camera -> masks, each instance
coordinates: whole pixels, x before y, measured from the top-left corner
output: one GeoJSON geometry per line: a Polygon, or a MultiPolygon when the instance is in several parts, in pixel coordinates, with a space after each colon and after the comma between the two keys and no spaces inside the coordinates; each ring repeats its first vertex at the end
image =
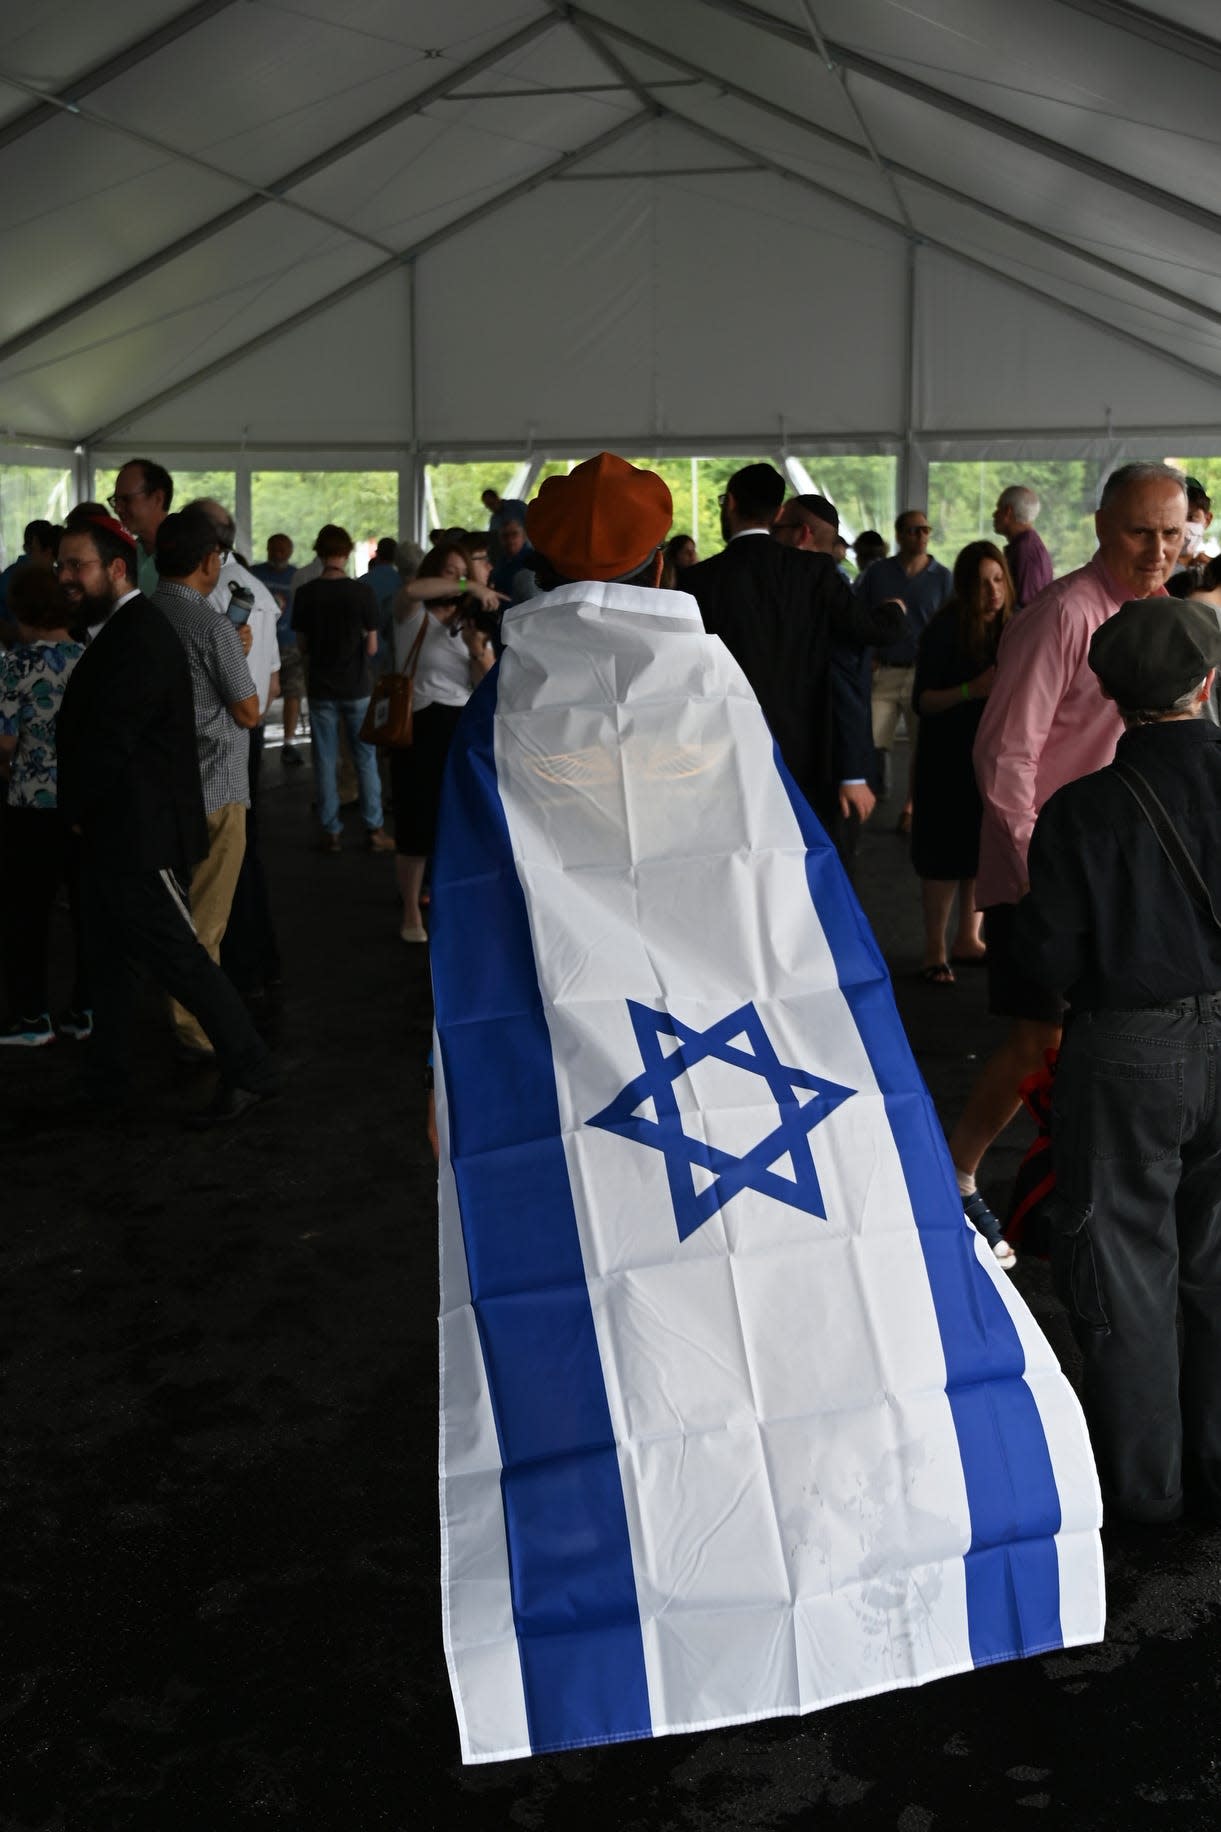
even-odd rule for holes
{"type": "Polygon", "coordinates": [[[471,603],[462,611],[462,622],[490,638],[498,634],[502,614],[498,609],[493,610],[486,609],[476,604],[471,603]]]}

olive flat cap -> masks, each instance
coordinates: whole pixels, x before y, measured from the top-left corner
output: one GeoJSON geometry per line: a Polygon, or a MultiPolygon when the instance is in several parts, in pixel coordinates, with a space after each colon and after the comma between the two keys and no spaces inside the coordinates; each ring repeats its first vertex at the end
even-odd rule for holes
{"type": "Polygon", "coordinates": [[[1209,669],[1221,663],[1221,626],[1211,603],[1156,596],[1127,602],[1094,632],[1087,656],[1106,693],[1122,708],[1157,711],[1165,709],[1202,682],[1209,669]]]}

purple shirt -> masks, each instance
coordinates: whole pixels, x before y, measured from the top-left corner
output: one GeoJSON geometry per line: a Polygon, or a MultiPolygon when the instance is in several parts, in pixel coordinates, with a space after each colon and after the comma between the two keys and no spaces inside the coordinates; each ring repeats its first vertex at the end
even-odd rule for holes
{"type": "Polygon", "coordinates": [[[976,736],[973,762],[984,806],[976,890],[977,908],[1017,903],[1028,888],[1026,858],[1037,814],[1051,794],[1068,782],[1109,765],[1124,728],[1116,705],[1105,697],[1087,659],[1092,634],[1129,597],[1096,554],[1088,564],[1054,582],[1005,628],[998,651],[997,675],[976,736]]]}
{"type": "Polygon", "coordinates": [[[1027,605],[1053,582],[1053,566],[1048,550],[1034,527],[1025,527],[1005,546],[1005,557],[1014,581],[1016,608],[1020,609],[1027,605]]]}

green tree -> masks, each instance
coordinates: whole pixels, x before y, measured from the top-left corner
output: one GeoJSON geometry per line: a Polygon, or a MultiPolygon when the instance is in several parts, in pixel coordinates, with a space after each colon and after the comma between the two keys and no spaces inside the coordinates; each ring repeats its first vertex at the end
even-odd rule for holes
{"type": "MultiPolygon", "coordinates": [[[[655,470],[668,483],[673,499],[673,533],[690,533],[705,557],[721,547],[719,499],[734,472],[748,464],[769,460],[752,455],[677,458],[638,453],[625,455],[634,463],[655,470]]],[[[867,454],[862,456],[802,459],[818,487],[838,506],[854,533],[867,526],[889,529],[893,520],[896,466],[894,457],[867,454]]],[[[518,467],[514,463],[473,462],[430,466],[428,473],[440,526],[482,527],[486,524],[479,493],[488,486],[506,492],[518,467]]],[[[534,494],[546,478],[567,473],[578,460],[552,460],[544,464],[531,489],[534,494]]]]}
{"type": "Polygon", "coordinates": [[[398,472],[359,472],[261,471],[252,474],[251,488],[253,559],[262,560],[268,537],[281,531],[293,538],[297,563],[307,560],[319,527],[330,521],[344,527],[358,544],[399,535],[398,472]]]}
{"type": "Polygon", "coordinates": [[[866,529],[878,530],[892,544],[894,518],[896,511],[897,460],[893,456],[849,455],[826,458],[802,457],[801,461],[819,492],[834,504],[851,538],[866,529]]]}
{"type": "Polygon", "coordinates": [[[487,515],[481,500],[481,491],[492,488],[501,496],[506,493],[519,468],[518,461],[471,462],[428,465],[427,470],[439,526],[472,529],[487,528],[487,515]]]}
{"type": "Polygon", "coordinates": [[[179,471],[171,467],[174,484],[172,508],[176,510],[197,499],[212,498],[232,512],[235,502],[235,475],[234,471],[179,471]]]}
{"type": "Polygon", "coordinates": [[[24,529],[30,521],[47,520],[60,525],[73,502],[73,474],[69,469],[28,465],[0,465],[0,565],[9,565],[21,555],[24,529]]]}
{"type": "Polygon", "coordinates": [[[1050,552],[1057,576],[1085,564],[1096,548],[1093,521],[1098,491],[1098,465],[1090,460],[1017,462],[989,460],[977,462],[935,462],[930,466],[928,512],[933,531],[931,545],[941,562],[951,567],[960,549],[972,540],[997,538],[992,530],[992,515],[1002,489],[1020,482],[1034,489],[1042,502],[1037,527],[1050,552]]]}

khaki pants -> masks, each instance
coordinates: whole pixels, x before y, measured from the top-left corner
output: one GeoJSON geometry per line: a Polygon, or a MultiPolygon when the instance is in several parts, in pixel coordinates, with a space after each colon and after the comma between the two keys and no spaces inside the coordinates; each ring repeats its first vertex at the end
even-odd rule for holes
{"type": "Polygon", "coordinates": [[[915,673],[914,666],[879,665],[873,673],[871,691],[872,733],[875,750],[889,751],[893,747],[899,718],[901,713],[911,741],[914,747],[917,722],[911,704],[915,673]]]}
{"type": "MultiPolygon", "coordinates": [[[[189,896],[191,915],[198,940],[215,963],[219,964],[220,945],[227,926],[234,893],[245,850],[246,808],[240,804],[227,804],[207,816],[209,852],[192,874],[189,896]]],[[[211,1053],[210,1041],[193,1015],[173,1000],[170,1008],[178,1042],[190,1048],[211,1053]]]]}

